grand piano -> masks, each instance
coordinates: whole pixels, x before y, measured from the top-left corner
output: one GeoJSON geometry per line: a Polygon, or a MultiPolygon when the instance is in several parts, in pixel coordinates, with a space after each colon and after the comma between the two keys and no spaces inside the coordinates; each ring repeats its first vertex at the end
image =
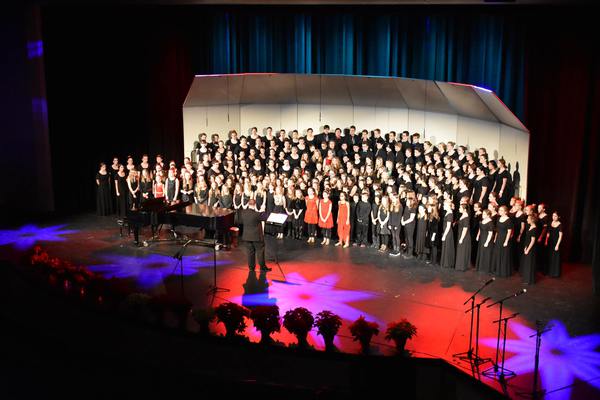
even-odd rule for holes
{"type": "MultiPolygon", "coordinates": [[[[216,238],[217,236],[225,237],[225,233],[234,225],[234,211],[227,209],[211,207],[207,205],[202,205],[191,203],[180,203],[172,205],[168,205],[161,199],[152,199],[147,201],[141,206],[139,210],[131,210],[127,212],[127,222],[129,227],[133,230],[134,236],[134,243],[139,246],[139,238],[140,232],[143,227],[150,226],[152,234],[150,241],[156,241],[156,236],[159,226],[164,225],[170,225],[175,232],[177,226],[183,226],[199,228],[214,232],[216,238]]],[[[149,241],[144,241],[143,244],[147,245],[149,241]]],[[[173,240],[177,240],[176,236],[173,240]]]]}

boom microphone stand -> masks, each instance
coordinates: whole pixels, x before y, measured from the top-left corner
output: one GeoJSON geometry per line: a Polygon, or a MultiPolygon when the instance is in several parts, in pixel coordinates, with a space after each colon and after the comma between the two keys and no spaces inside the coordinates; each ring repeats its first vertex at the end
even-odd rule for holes
{"type": "Polygon", "coordinates": [[[183,244],[173,257],[177,260],[177,261],[174,268],[173,269],[172,273],[173,275],[178,268],[180,273],[181,292],[182,296],[184,295],[183,268],[184,270],[183,261],[183,257],[186,249],[189,244],[192,243],[192,240],[189,240],[183,244]]]}
{"type": "MultiPolygon", "coordinates": [[[[473,339],[474,317],[474,311],[476,307],[475,303],[475,299],[476,295],[480,293],[484,288],[495,281],[495,278],[492,278],[486,282],[465,301],[462,305],[466,305],[469,302],[471,302],[470,308],[464,312],[467,313],[471,312],[470,322],[469,343],[469,347],[467,351],[459,353],[453,354],[453,357],[456,357],[462,360],[473,360],[473,348],[472,343],[473,339]]],[[[478,320],[479,322],[479,315],[478,320]]]]}
{"type": "Polygon", "coordinates": [[[532,391],[527,393],[518,393],[519,396],[534,399],[540,399],[544,397],[546,391],[543,389],[538,389],[538,382],[539,362],[541,343],[541,338],[543,334],[551,330],[552,328],[551,326],[547,326],[543,329],[543,323],[540,321],[536,321],[536,333],[528,337],[536,337],[536,347],[534,368],[533,377],[533,384],[532,391]]]}
{"type": "MultiPolygon", "coordinates": [[[[505,321],[504,328],[504,340],[502,354],[502,367],[498,364],[500,353],[500,338],[502,331],[502,326],[501,322],[506,319],[502,317],[503,309],[503,305],[505,301],[514,297],[517,297],[527,292],[526,288],[495,302],[487,306],[487,309],[499,303],[499,319],[493,323],[498,323],[497,342],[495,360],[493,362],[493,366],[482,372],[484,376],[494,379],[498,378],[501,382],[504,381],[507,376],[511,377],[515,376],[515,372],[506,370],[512,374],[505,373],[504,368],[504,350],[506,338],[506,333],[507,321],[505,321]]],[[[513,315],[507,319],[513,318],[517,315],[513,315]]]]}

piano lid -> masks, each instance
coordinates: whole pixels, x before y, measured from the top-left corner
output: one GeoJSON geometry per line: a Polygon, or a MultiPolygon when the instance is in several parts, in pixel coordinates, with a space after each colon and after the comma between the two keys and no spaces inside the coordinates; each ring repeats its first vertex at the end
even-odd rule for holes
{"type": "Polygon", "coordinates": [[[205,204],[196,204],[192,203],[177,211],[180,213],[183,213],[192,216],[196,216],[210,218],[214,218],[227,216],[234,213],[234,211],[229,209],[211,207],[205,204]]]}

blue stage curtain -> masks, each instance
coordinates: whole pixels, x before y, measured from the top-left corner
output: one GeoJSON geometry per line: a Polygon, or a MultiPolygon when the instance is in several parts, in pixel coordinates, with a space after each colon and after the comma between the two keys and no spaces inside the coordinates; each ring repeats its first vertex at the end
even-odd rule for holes
{"type": "Polygon", "coordinates": [[[410,9],[388,9],[369,12],[363,8],[327,8],[267,10],[259,8],[226,9],[211,9],[202,18],[202,31],[193,40],[210,50],[199,56],[195,68],[199,73],[223,73],[266,72],[392,76],[468,83],[493,90],[519,117],[523,117],[525,80],[524,47],[527,27],[523,17],[499,13],[439,12],[431,14],[410,9]]]}

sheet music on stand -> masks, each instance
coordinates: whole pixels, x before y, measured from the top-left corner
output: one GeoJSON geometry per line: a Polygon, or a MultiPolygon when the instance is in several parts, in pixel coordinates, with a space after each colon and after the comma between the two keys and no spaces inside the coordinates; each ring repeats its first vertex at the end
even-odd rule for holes
{"type": "Polygon", "coordinates": [[[268,217],[266,221],[267,223],[280,226],[285,224],[288,218],[288,215],[284,213],[271,213],[268,217]]]}

